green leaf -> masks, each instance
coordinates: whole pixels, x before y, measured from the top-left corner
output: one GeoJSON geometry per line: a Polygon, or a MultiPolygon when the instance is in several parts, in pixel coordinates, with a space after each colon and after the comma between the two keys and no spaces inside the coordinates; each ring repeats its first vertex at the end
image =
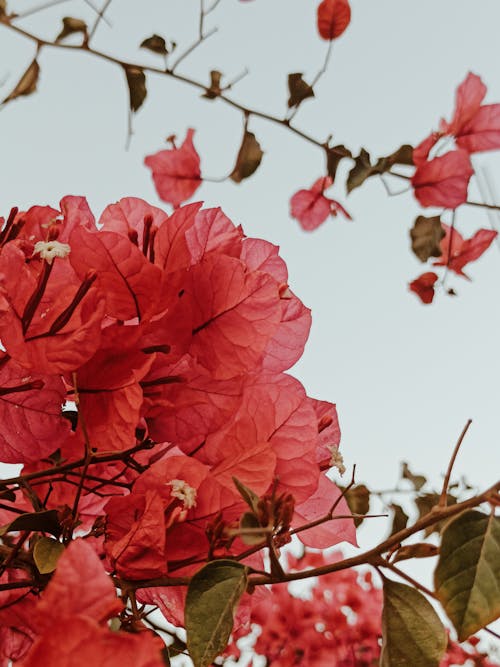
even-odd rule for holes
{"type": "Polygon", "coordinates": [[[195,667],[208,667],[218,655],[222,653],[226,647],[233,627],[233,616],[241,597],[246,589],[248,568],[234,561],[228,560],[217,560],[207,564],[198,572],[193,577],[188,587],[185,610],[185,620],[188,650],[195,667]]]}
{"type": "Polygon", "coordinates": [[[457,632],[459,641],[463,641],[479,630],[500,617],[500,518],[472,510],[463,513],[446,525],[443,531],[440,555],[434,576],[436,594],[457,632]]]}
{"type": "Polygon", "coordinates": [[[33,513],[28,513],[20,515],[10,523],[0,528],[0,536],[8,532],[17,531],[29,531],[46,532],[58,537],[62,534],[58,516],[57,510],[45,510],[45,511],[33,513]]]}
{"type": "Polygon", "coordinates": [[[229,177],[235,182],[239,183],[253,174],[260,164],[263,154],[263,152],[258,141],[253,133],[245,130],[242,142],[237,157],[235,166],[229,177]]]}
{"type": "Polygon", "coordinates": [[[234,476],[233,475],[232,479],[238,491],[243,499],[248,505],[253,512],[257,512],[259,500],[259,496],[253,491],[248,487],[242,483],[239,479],[234,476]]]}
{"type": "Polygon", "coordinates": [[[417,590],[407,585],[389,580],[384,578],[384,604],[382,618],[382,629],[383,641],[379,667],[438,667],[447,645],[447,634],[436,612],[424,596],[417,590]]]}
{"type": "Polygon", "coordinates": [[[143,69],[135,66],[124,66],[129,92],[130,110],[135,113],[142,105],[147,96],[146,79],[143,69]]]}
{"type": "Polygon", "coordinates": [[[42,574],[47,574],[52,572],[56,569],[58,561],[64,550],[64,546],[58,541],[48,537],[42,536],[35,544],[33,552],[33,557],[38,570],[42,574]]]}

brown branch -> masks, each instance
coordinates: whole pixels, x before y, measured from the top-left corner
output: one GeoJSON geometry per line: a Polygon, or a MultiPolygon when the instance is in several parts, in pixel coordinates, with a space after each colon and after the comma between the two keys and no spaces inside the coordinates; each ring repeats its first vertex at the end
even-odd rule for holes
{"type": "MultiPolygon", "coordinates": [[[[117,65],[122,68],[133,67],[141,69],[146,72],[162,75],[191,86],[203,92],[207,92],[207,84],[174,72],[172,68],[166,69],[129,62],[83,44],[79,45],[74,45],[52,42],[36,35],[14,24],[6,17],[0,17],[0,26],[3,26],[32,41],[40,48],[47,47],[72,51],[81,51],[100,59],[117,65]]],[[[288,119],[276,116],[240,103],[221,92],[217,97],[227,105],[239,111],[248,117],[254,117],[284,127],[300,138],[322,150],[335,153],[343,157],[342,152],[328,146],[328,141],[322,141],[292,125],[288,119]]]]}
{"type": "Polygon", "coordinates": [[[468,201],[464,202],[466,205],[483,208],[491,210],[495,210],[500,211],[500,205],[488,204],[487,203],[471,201],[467,200],[468,201]]]}
{"type": "Polygon", "coordinates": [[[345,559],[341,561],[301,572],[287,574],[278,582],[271,582],[268,577],[256,577],[251,580],[252,585],[263,585],[271,583],[279,583],[305,579],[338,571],[365,564],[370,564],[380,558],[381,554],[389,550],[394,546],[402,542],[416,533],[439,522],[455,516],[467,509],[471,509],[491,500],[499,501],[500,481],[480,494],[455,505],[442,508],[435,506],[428,514],[421,518],[412,526],[397,532],[373,548],[357,556],[345,559]]]}
{"type": "Polygon", "coordinates": [[[454,464],[459,450],[467,432],[469,428],[472,423],[472,419],[468,419],[463,429],[455,446],[454,450],[450,459],[448,467],[443,483],[443,485],[438,505],[441,507],[445,507],[447,503],[447,493],[451,475],[454,464]]]}
{"type": "MultiPolygon", "coordinates": [[[[63,473],[80,468],[85,465],[86,458],[84,457],[74,462],[55,466],[43,470],[25,474],[10,478],[0,479],[0,490],[4,490],[7,486],[14,485],[22,485],[25,481],[47,477],[63,473]]],[[[134,453],[147,449],[151,449],[156,443],[149,441],[145,441],[127,450],[112,452],[98,453],[92,453],[91,459],[89,465],[119,461],[125,461],[134,453]]]]}

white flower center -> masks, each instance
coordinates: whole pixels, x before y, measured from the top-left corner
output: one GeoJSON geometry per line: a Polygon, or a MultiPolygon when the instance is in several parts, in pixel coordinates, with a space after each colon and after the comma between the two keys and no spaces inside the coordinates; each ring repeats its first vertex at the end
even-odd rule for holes
{"type": "Polygon", "coordinates": [[[67,256],[71,250],[70,245],[54,240],[52,241],[38,241],[34,247],[34,254],[39,253],[41,258],[46,260],[50,265],[56,256],[57,257],[63,258],[67,256]]]}
{"type": "Polygon", "coordinates": [[[344,463],[342,454],[337,450],[339,449],[335,446],[330,447],[331,454],[331,458],[329,464],[332,468],[333,467],[337,468],[341,476],[345,473],[346,469],[344,463]]]}
{"type": "Polygon", "coordinates": [[[174,479],[169,482],[172,488],[171,496],[180,499],[183,503],[185,509],[190,509],[196,505],[196,489],[190,486],[183,480],[178,479],[174,479]]]}

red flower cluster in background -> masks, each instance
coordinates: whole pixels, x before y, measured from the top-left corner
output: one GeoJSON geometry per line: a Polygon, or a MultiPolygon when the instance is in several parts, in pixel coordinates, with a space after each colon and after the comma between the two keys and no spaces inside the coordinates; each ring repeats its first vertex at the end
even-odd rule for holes
{"type": "MultiPolygon", "coordinates": [[[[334,405],[309,399],[300,383],[284,372],[299,359],[309,332],[310,312],[289,288],[286,266],[272,243],[248,238],[218,209],[202,210],[200,203],[182,207],[169,215],[139,199],[127,198],[106,208],[97,224],[83,197],[64,197],[59,209],[36,206],[21,214],[14,211],[3,226],[0,259],[0,338],[5,349],[0,360],[1,461],[20,464],[32,480],[29,491],[9,491],[2,502],[0,523],[9,525],[19,512],[48,512],[54,525],[47,530],[65,542],[82,537],[63,554],[55,576],[38,598],[27,596],[11,605],[15,592],[3,593],[3,656],[30,665],[65,639],[62,619],[76,614],[82,633],[67,633],[67,642],[76,635],[94,645],[93,664],[120,665],[119,651],[106,663],[107,619],[116,612],[116,598],[96,618],[87,602],[80,602],[56,621],[57,605],[40,623],[51,596],[64,586],[64,597],[83,599],[71,557],[90,563],[95,599],[108,596],[94,585],[109,573],[131,580],[193,574],[203,562],[218,556],[237,556],[249,549],[240,536],[239,519],[248,508],[233,478],[261,498],[261,508],[273,507],[267,520],[279,528],[281,544],[288,542],[290,529],[321,519],[338,499],[337,514],[349,513],[337,487],[325,474],[338,457],[339,429],[334,405]],[[63,629],[55,635],[44,635],[48,623],[63,629]]],[[[355,542],[354,524],[349,518],[321,523],[299,534],[305,544],[322,549],[344,540],[355,542]]],[[[138,592],[138,599],[158,605],[168,620],[182,625],[184,588],[150,588],[138,592]]],[[[22,575],[22,568],[6,568],[2,582],[10,582],[22,575]]],[[[131,640],[151,647],[149,632],[131,640]]],[[[252,549],[251,563],[261,564],[260,550],[252,549]]]]}
{"type": "MultiPolygon", "coordinates": [[[[282,584],[270,586],[270,593],[260,595],[259,600],[252,608],[251,621],[258,634],[252,648],[256,653],[266,657],[268,667],[332,667],[371,667],[379,663],[382,635],[382,615],[383,597],[382,590],[374,586],[371,571],[348,569],[324,575],[316,579],[307,596],[296,596],[282,584]]],[[[463,646],[449,639],[447,651],[440,663],[440,667],[473,663],[477,667],[497,667],[477,647],[479,640],[473,636],[463,646]]],[[[306,551],[302,557],[287,556],[288,570],[295,571],[316,568],[343,558],[341,553],[325,554],[306,551]]],[[[238,658],[242,655],[236,642],[229,647],[228,655],[238,658]]],[[[235,641],[244,635],[243,631],[235,634],[235,641]]]]}

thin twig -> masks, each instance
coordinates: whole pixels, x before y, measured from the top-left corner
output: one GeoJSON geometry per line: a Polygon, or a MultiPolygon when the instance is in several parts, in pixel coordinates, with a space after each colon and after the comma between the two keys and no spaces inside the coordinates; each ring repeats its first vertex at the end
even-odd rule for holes
{"type": "Polygon", "coordinates": [[[466,205],[493,210],[500,211],[500,205],[489,204],[482,202],[477,202],[468,200],[465,202],[465,206],[466,205]]]}
{"type": "MultiPolygon", "coordinates": [[[[36,43],[39,48],[48,47],[72,51],[83,51],[95,57],[118,65],[122,68],[129,67],[137,67],[144,71],[166,76],[205,92],[207,88],[206,84],[175,72],[171,69],[163,69],[147,65],[138,64],[125,61],[90,47],[53,42],[37,36],[14,24],[5,18],[0,18],[0,25],[15,32],[36,43]]],[[[286,119],[244,105],[222,93],[217,97],[228,105],[244,114],[248,117],[252,116],[283,127],[310,144],[315,146],[321,150],[344,156],[342,152],[328,146],[328,142],[319,140],[296,127],[286,119]]],[[[409,178],[401,175],[394,174],[403,178],[409,178]]]]}
{"type": "MultiPolygon", "coordinates": [[[[97,14],[101,13],[100,12],[99,8],[95,6],[93,2],[90,0],[84,0],[85,3],[97,14]]],[[[102,21],[108,25],[108,27],[112,27],[111,23],[104,14],[101,17],[102,21]]]]}
{"type": "Polygon", "coordinates": [[[19,13],[17,11],[15,14],[15,19],[27,17],[44,10],[63,3],[68,2],[68,0],[51,0],[36,6],[19,13]]]}
{"type": "Polygon", "coordinates": [[[215,27],[203,35],[187,48],[176,60],[170,70],[172,74],[180,63],[197,48],[205,41],[217,32],[219,28],[215,27]]]}
{"type": "Polygon", "coordinates": [[[89,33],[87,42],[90,42],[94,35],[100,23],[104,18],[104,16],[112,1],[113,0],[106,0],[101,10],[99,10],[95,21],[89,33]]]}
{"type": "Polygon", "coordinates": [[[472,419],[468,419],[462,431],[454,448],[443,483],[443,485],[440,497],[438,504],[439,507],[445,507],[447,503],[447,496],[448,488],[453,467],[459,450],[467,432],[469,428],[472,423],[472,419]]]}
{"type": "MultiPolygon", "coordinates": [[[[413,525],[394,534],[378,545],[361,554],[330,564],[295,573],[288,573],[279,583],[305,579],[351,568],[360,565],[369,564],[383,553],[387,552],[394,546],[402,542],[418,532],[432,525],[455,516],[466,510],[478,506],[484,502],[488,502],[492,499],[499,500],[500,480],[482,493],[460,503],[442,508],[435,507],[413,525]]],[[[265,585],[271,583],[268,578],[257,577],[250,582],[255,585],[265,585]]]]}
{"type": "MultiPolygon", "coordinates": [[[[332,49],[333,45],[333,40],[329,40],[323,64],[322,66],[315,76],[310,85],[310,88],[313,89],[314,87],[326,72],[331,58],[332,49]]],[[[289,121],[293,120],[299,109],[306,98],[302,98],[296,105],[293,110],[289,113],[288,118],[289,121]]]]}

